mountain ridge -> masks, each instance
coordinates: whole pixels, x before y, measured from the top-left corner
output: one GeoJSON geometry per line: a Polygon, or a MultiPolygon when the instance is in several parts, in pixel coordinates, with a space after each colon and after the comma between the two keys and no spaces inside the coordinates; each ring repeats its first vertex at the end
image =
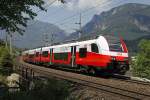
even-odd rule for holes
{"type": "MultiPolygon", "coordinates": [[[[111,10],[100,13],[102,14],[97,14],[93,16],[93,17],[86,25],[82,27],[82,35],[81,33],[82,38],[89,36],[99,35],[104,34],[115,34],[113,35],[119,38],[121,36],[126,41],[127,45],[130,50],[135,52],[136,50],[132,47],[136,47],[134,46],[135,44],[137,49],[138,48],[137,44],[139,43],[141,39],[150,39],[150,5],[141,4],[133,3],[129,3],[127,4],[121,5],[117,7],[111,9],[111,10]]],[[[74,38],[78,38],[78,34],[76,31],[69,36],[70,39],[74,38]]]]}
{"type": "MultiPolygon", "coordinates": [[[[85,25],[82,29],[86,34],[92,33],[94,31],[92,30],[97,31],[97,34],[106,33],[111,33],[109,34],[116,33],[124,33],[123,37],[127,40],[133,40],[141,37],[140,34],[140,33],[142,33],[145,35],[148,35],[148,33],[150,30],[150,22],[146,19],[150,19],[150,14],[146,14],[144,13],[148,11],[149,13],[150,13],[150,6],[148,5],[140,4],[131,3],[123,5],[116,7],[106,12],[102,12],[99,16],[101,19],[100,21],[94,24],[93,28],[89,31],[86,30],[88,26],[93,24],[93,20],[96,20],[94,16],[91,21],[85,25]],[[134,35],[129,37],[133,37],[134,38],[130,38],[125,36],[127,34],[134,35]],[[146,24],[145,26],[142,24],[146,24]],[[146,11],[143,10],[148,10],[146,11]],[[134,37],[136,36],[137,35],[137,37],[134,37]],[[148,23],[145,23],[146,22],[148,23]]],[[[82,34],[83,36],[85,35],[83,34],[82,34]]]]}
{"type": "MultiPolygon", "coordinates": [[[[25,31],[23,35],[22,36],[17,33],[14,33],[15,39],[13,42],[13,45],[19,48],[27,48],[27,49],[39,47],[47,45],[43,42],[47,42],[48,43],[46,44],[51,44],[52,40],[53,37],[53,43],[55,42],[62,41],[67,36],[65,31],[61,29],[57,26],[53,24],[49,23],[36,20],[37,21],[32,21],[28,22],[28,26],[25,29],[25,31]]],[[[3,36],[3,40],[5,38],[4,34],[3,36]]]]}

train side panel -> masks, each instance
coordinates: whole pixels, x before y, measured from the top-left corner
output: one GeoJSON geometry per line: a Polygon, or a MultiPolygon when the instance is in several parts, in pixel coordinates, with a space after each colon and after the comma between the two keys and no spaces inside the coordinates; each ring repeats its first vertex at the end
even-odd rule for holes
{"type": "Polygon", "coordinates": [[[71,47],[64,46],[62,47],[57,47],[53,48],[53,58],[52,63],[59,64],[64,64],[69,65],[71,60],[71,47]]]}
{"type": "Polygon", "coordinates": [[[97,68],[106,69],[110,66],[114,69],[121,68],[118,70],[126,68],[124,69],[128,70],[128,51],[126,46],[123,40],[118,40],[110,38],[110,39],[106,37],[102,36],[99,36],[97,39],[79,42],[72,43],[68,44],[59,45],[47,47],[39,48],[35,50],[29,50],[28,55],[28,56],[23,55],[23,59],[30,63],[34,63],[53,64],[60,64],[65,65],[76,66],[93,67],[97,68]]]}

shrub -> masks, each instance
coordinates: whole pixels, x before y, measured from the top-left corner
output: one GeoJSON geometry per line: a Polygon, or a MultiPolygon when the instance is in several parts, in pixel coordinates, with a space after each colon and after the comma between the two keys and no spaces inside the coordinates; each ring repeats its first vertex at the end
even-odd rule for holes
{"type": "Polygon", "coordinates": [[[142,40],[139,45],[140,50],[141,51],[137,54],[136,59],[133,63],[133,74],[134,74],[139,77],[146,78],[150,79],[150,40],[142,40]]]}
{"type": "Polygon", "coordinates": [[[13,61],[12,57],[9,52],[7,48],[1,47],[0,50],[0,70],[3,74],[7,74],[11,72],[13,67],[13,61]]]}
{"type": "Polygon", "coordinates": [[[22,91],[14,93],[6,93],[3,97],[2,99],[5,100],[64,100],[68,97],[70,92],[69,93],[70,84],[68,82],[59,80],[51,79],[49,80],[39,80],[35,82],[35,86],[33,90],[27,91],[22,91]]]}

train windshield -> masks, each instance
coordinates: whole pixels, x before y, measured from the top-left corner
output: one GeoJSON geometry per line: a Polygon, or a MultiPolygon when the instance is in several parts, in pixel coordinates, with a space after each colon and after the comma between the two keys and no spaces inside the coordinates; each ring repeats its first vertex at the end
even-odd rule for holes
{"type": "Polygon", "coordinates": [[[120,39],[118,37],[110,36],[105,36],[109,46],[110,51],[121,52],[123,52],[123,50],[122,46],[120,42],[120,39]]]}
{"type": "Polygon", "coordinates": [[[122,48],[121,44],[109,44],[109,47],[110,51],[122,52],[123,51],[122,48]]]}

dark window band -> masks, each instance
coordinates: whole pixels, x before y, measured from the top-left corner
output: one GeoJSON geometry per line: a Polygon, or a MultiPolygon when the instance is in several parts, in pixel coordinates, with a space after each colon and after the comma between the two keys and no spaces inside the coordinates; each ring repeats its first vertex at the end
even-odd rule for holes
{"type": "Polygon", "coordinates": [[[57,60],[62,60],[67,61],[68,59],[68,53],[67,52],[65,53],[54,53],[54,59],[57,60]]]}
{"type": "Polygon", "coordinates": [[[43,51],[42,54],[43,57],[48,57],[48,51],[43,51]]]}
{"type": "Polygon", "coordinates": [[[96,53],[100,53],[99,52],[97,44],[93,43],[92,45],[91,43],[91,51],[96,53]]]}
{"type": "Polygon", "coordinates": [[[87,48],[80,48],[79,51],[79,57],[81,58],[85,58],[87,55],[87,48]]]}

